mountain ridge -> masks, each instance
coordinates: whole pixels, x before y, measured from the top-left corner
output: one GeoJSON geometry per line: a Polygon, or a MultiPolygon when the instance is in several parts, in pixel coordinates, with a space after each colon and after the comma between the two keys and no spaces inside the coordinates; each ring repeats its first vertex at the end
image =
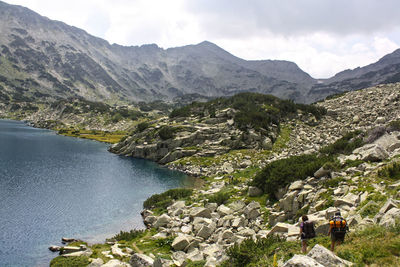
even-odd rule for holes
{"type": "Polygon", "coordinates": [[[321,80],[315,79],[301,69],[293,62],[281,60],[245,60],[235,56],[217,45],[207,41],[192,45],[164,49],[155,44],[136,46],[126,46],[111,44],[107,41],[89,34],[84,30],[44,17],[25,7],[10,5],[0,1],[0,29],[2,33],[0,37],[0,84],[2,91],[0,98],[4,101],[36,101],[46,99],[51,101],[71,97],[82,97],[91,101],[101,101],[109,103],[120,103],[157,100],[172,101],[188,95],[210,97],[230,96],[242,92],[255,92],[272,95],[302,103],[309,103],[322,99],[331,94],[360,89],[380,83],[395,82],[400,81],[400,49],[367,66],[342,72],[329,79],[321,80]]]}

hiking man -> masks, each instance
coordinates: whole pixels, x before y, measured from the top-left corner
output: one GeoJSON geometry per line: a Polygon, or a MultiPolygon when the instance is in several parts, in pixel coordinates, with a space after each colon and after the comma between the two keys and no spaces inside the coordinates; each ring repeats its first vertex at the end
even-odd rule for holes
{"type": "Polygon", "coordinates": [[[314,224],[313,222],[308,220],[308,216],[304,215],[302,217],[302,222],[300,225],[300,232],[299,237],[301,238],[302,248],[302,253],[305,254],[307,250],[307,240],[315,237],[315,229],[314,224]]]}
{"type": "Polygon", "coordinates": [[[338,246],[339,245],[343,242],[344,242],[345,235],[348,230],[347,222],[346,221],[341,215],[340,211],[336,211],[334,217],[329,221],[330,227],[329,226],[328,236],[330,233],[331,237],[331,250],[333,253],[335,246],[335,242],[338,246]]]}

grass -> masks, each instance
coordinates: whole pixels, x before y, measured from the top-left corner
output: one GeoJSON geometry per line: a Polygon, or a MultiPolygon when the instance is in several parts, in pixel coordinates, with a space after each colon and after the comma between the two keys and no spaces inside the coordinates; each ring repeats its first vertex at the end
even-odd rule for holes
{"type": "Polygon", "coordinates": [[[282,125],[280,130],[280,134],[273,145],[272,150],[274,152],[279,152],[285,148],[287,147],[287,143],[288,143],[290,139],[290,135],[292,131],[292,127],[288,125],[282,125]]]}
{"type": "Polygon", "coordinates": [[[77,257],[67,257],[59,256],[51,260],[50,265],[50,267],[85,267],[90,264],[89,259],[89,258],[85,256],[77,257]]]}
{"type": "MultiPolygon", "coordinates": [[[[400,266],[400,223],[395,227],[387,228],[380,226],[371,226],[363,230],[352,232],[347,235],[343,244],[336,247],[335,252],[338,256],[355,264],[354,266],[400,266]]],[[[248,239],[244,241],[239,245],[235,245],[227,249],[228,260],[224,262],[221,266],[225,267],[262,266],[272,266],[274,254],[277,254],[277,259],[285,262],[296,254],[301,254],[301,248],[300,241],[286,241],[276,236],[271,236],[266,238],[256,240],[248,239]]],[[[330,248],[330,238],[326,236],[318,236],[308,241],[309,250],[317,244],[319,244],[327,248],[330,248]]]]}
{"type": "Polygon", "coordinates": [[[337,254],[338,256],[355,263],[355,266],[363,266],[367,265],[372,266],[400,266],[400,224],[396,224],[398,225],[395,227],[386,228],[381,226],[372,226],[360,231],[349,234],[344,244],[337,248],[337,254]]]}
{"type": "Polygon", "coordinates": [[[86,139],[94,140],[107,143],[118,143],[122,138],[126,136],[127,132],[123,131],[118,131],[112,132],[96,130],[78,130],[67,128],[61,128],[63,129],[58,129],[58,134],[66,136],[76,137],[86,139]]]}

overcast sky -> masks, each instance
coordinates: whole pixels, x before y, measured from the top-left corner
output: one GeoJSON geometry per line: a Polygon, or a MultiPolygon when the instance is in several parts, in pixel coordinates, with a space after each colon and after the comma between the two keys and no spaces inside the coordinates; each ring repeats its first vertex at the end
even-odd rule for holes
{"type": "Polygon", "coordinates": [[[234,55],[246,59],[278,59],[292,61],[315,78],[327,78],[342,70],[369,64],[400,47],[400,0],[394,0],[83,0],[4,0],[8,3],[25,6],[48,18],[61,21],[83,29],[91,34],[105,39],[111,43],[126,45],[138,45],[154,43],[164,48],[194,44],[207,40],[216,44],[234,55]]]}

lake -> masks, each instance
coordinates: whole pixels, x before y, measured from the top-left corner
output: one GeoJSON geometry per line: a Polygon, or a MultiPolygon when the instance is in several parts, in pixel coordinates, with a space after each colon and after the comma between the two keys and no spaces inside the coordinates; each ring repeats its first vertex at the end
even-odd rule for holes
{"type": "Polygon", "coordinates": [[[50,259],[58,255],[47,250],[50,245],[61,245],[61,237],[69,237],[78,238],[91,243],[101,242],[122,230],[126,230],[144,228],[140,214],[144,200],[153,194],[162,192],[168,189],[189,185],[194,182],[184,174],[171,171],[147,160],[128,158],[112,154],[107,151],[107,144],[89,140],[60,136],[49,130],[32,128],[21,122],[0,119],[0,256],[1,266],[48,266],[50,259]]]}

